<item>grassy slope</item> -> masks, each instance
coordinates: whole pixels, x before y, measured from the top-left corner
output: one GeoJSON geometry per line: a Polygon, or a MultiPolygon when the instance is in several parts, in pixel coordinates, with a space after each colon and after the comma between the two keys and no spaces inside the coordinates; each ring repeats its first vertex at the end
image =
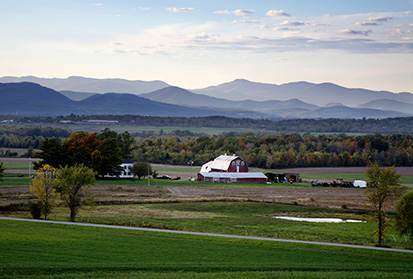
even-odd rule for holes
{"type": "Polygon", "coordinates": [[[92,228],[0,220],[0,244],[2,248],[0,255],[0,276],[28,277],[30,275],[61,275],[61,277],[82,277],[89,274],[104,278],[116,277],[138,277],[148,272],[148,276],[165,278],[171,276],[178,278],[199,275],[218,278],[225,272],[227,276],[244,277],[262,277],[282,271],[286,275],[317,275],[312,278],[329,277],[336,272],[341,275],[348,273],[350,279],[356,272],[378,278],[386,274],[392,277],[408,278],[407,275],[413,271],[413,258],[411,254],[382,251],[366,251],[358,249],[340,248],[259,241],[227,239],[208,237],[174,235],[163,233],[153,233],[111,229],[92,228]],[[209,274],[202,274],[202,272],[216,272],[209,274]]]}
{"type": "MultiPolygon", "coordinates": [[[[309,217],[320,217],[368,220],[368,216],[363,211],[299,206],[252,202],[182,202],[180,203],[161,203],[126,205],[101,205],[94,208],[81,208],[77,216],[77,221],[88,223],[100,223],[143,227],[166,228],[181,230],[203,232],[209,232],[239,235],[257,236],[293,239],[364,245],[374,245],[371,235],[375,228],[375,223],[321,223],[299,222],[272,218],[276,216],[283,215],[309,217]]],[[[397,234],[394,227],[389,228],[385,244],[395,248],[403,248],[410,245],[405,239],[397,234]]],[[[68,208],[54,208],[48,219],[67,221],[69,214],[68,208]]],[[[8,216],[23,218],[30,218],[29,212],[22,211],[8,216]]]]}

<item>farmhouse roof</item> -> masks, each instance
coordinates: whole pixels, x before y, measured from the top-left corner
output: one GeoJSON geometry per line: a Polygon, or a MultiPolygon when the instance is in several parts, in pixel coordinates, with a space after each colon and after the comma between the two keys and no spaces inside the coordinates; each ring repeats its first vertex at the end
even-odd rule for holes
{"type": "Polygon", "coordinates": [[[212,161],[210,161],[202,166],[201,170],[201,174],[203,172],[209,172],[213,169],[216,170],[220,170],[227,171],[232,161],[240,157],[235,155],[235,154],[231,156],[224,154],[226,155],[221,155],[216,158],[212,161]]]}

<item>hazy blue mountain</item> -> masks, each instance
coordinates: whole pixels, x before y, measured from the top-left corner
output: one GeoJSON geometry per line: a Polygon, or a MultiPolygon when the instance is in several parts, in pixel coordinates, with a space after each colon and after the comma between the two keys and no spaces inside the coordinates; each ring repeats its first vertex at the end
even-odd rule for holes
{"type": "Polygon", "coordinates": [[[162,81],[141,81],[137,80],[133,81],[122,79],[101,79],[89,78],[73,76],[65,79],[59,78],[40,78],[32,76],[27,76],[25,77],[4,77],[0,78],[0,82],[33,82],[48,87],[57,91],[75,91],[80,92],[103,93],[110,92],[140,94],[150,92],[169,86],[168,84],[162,81]]]}
{"type": "MultiPolygon", "coordinates": [[[[259,102],[250,100],[238,101],[232,101],[196,94],[177,87],[169,87],[147,94],[164,102],[160,102],[141,97],[134,94],[118,93],[95,94],[79,101],[75,101],[68,98],[61,93],[34,83],[24,82],[22,83],[0,83],[0,114],[11,114],[41,116],[52,116],[73,114],[99,115],[108,114],[127,114],[157,116],[181,116],[190,117],[215,115],[219,116],[257,118],[384,118],[391,117],[412,116],[413,112],[411,108],[412,104],[387,100],[381,100],[364,105],[377,108],[353,108],[342,106],[317,107],[297,99],[264,101],[259,102]],[[186,105],[169,104],[165,101],[181,103],[186,105]],[[401,108],[405,112],[394,111],[401,108]]],[[[308,87],[308,83],[300,83],[301,88],[308,87]]]]}
{"type": "Polygon", "coordinates": [[[331,83],[325,83],[317,84],[306,82],[294,82],[280,85],[252,82],[242,79],[238,79],[231,82],[205,88],[201,89],[192,90],[193,92],[210,96],[224,98],[231,100],[236,100],[253,99],[257,101],[274,100],[287,100],[295,98],[305,102],[320,105],[325,105],[329,103],[342,103],[348,106],[355,106],[375,100],[382,99],[390,99],[413,104],[413,94],[409,93],[401,93],[397,94],[386,91],[375,91],[363,89],[357,89],[347,88],[331,83]]]}
{"type": "Polygon", "coordinates": [[[79,92],[71,91],[59,91],[61,94],[65,96],[74,101],[79,101],[89,97],[98,93],[79,92]]]}
{"type": "Polygon", "coordinates": [[[361,108],[367,108],[383,110],[387,110],[403,112],[409,114],[413,114],[413,104],[392,100],[386,99],[381,99],[379,100],[375,100],[359,106],[361,108]]]}
{"type": "Polygon", "coordinates": [[[224,109],[198,108],[174,105],[157,102],[131,94],[114,93],[96,94],[80,101],[75,101],[71,100],[59,92],[34,83],[25,82],[23,83],[0,83],[0,114],[26,115],[29,116],[54,116],[72,114],[96,115],[113,114],[127,114],[157,116],[183,116],[190,117],[219,115],[217,116],[244,117],[248,117],[252,118],[263,117],[263,115],[256,112],[239,110],[224,109]]]}
{"type": "Polygon", "coordinates": [[[296,108],[315,109],[319,107],[296,99],[284,101],[270,100],[272,101],[262,101],[260,102],[251,100],[233,101],[221,98],[216,98],[201,94],[197,94],[178,87],[167,87],[160,90],[144,94],[140,94],[139,96],[150,99],[154,101],[162,102],[172,104],[201,107],[233,108],[244,109],[259,111],[269,110],[279,108],[296,108]]]}
{"type": "Polygon", "coordinates": [[[156,91],[138,95],[140,96],[155,101],[173,104],[190,106],[221,107],[225,108],[232,107],[236,107],[235,102],[231,101],[225,99],[212,97],[200,94],[196,94],[184,89],[177,87],[172,86],[170,87],[166,87],[156,91]]]}
{"type": "Polygon", "coordinates": [[[57,115],[64,114],[77,113],[81,112],[76,107],[75,102],[55,91],[37,84],[26,82],[21,83],[0,83],[0,113],[3,114],[31,115],[35,116],[48,115],[57,115]]]}

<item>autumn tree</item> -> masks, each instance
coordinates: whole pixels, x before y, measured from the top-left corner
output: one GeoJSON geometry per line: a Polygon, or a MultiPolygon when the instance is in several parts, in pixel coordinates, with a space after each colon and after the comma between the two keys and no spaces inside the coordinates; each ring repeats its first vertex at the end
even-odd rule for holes
{"type": "Polygon", "coordinates": [[[71,134],[69,138],[62,143],[67,153],[68,157],[68,165],[72,166],[76,164],[82,164],[86,166],[91,167],[92,163],[92,154],[97,148],[99,144],[97,137],[97,133],[89,133],[85,131],[79,131],[71,134]]]}
{"type": "Polygon", "coordinates": [[[410,236],[410,240],[413,241],[413,191],[411,190],[404,195],[403,195],[396,205],[396,223],[395,223],[397,231],[398,231],[400,235],[407,234],[411,235],[410,236]]]}
{"type": "Polygon", "coordinates": [[[366,171],[367,180],[368,184],[364,192],[367,198],[368,202],[367,206],[374,214],[373,220],[377,222],[377,227],[374,233],[380,247],[382,244],[382,240],[385,238],[387,230],[390,225],[387,220],[386,210],[395,203],[394,202],[400,198],[404,191],[404,187],[399,187],[400,183],[400,175],[396,174],[396,171],[394,167],[385,168],[381,168],[376,164],[372,164],[366,171]]]}
{"type": "Polygon", "coordinates": [[[56,191],[64,202],[70,209],[70,221],[74,222],[77,213],[79,208],[83,205],[88,204],[92,204],[93,200],[91,195],[89,191],[89,187],[95,183],[95,177],[96,173],[91,169],[83,165],[79,164],[75,164],[74,166],[68,167],[70,166],[63,167],[57,177],[58,182],[55,188],[56,191]]]}
{"type": "Polygon", "coordinates": [[[54,189],[57,185],[57,181],[56,176],[58,173],[57,169],[49,165],[45,165],[38,169],[36,176],[32,181],[30,187],[30,192],[36,196],[38,200],[37,205],[40,211],[40,213],[44,215],[44,219],[46,220],[48,215],[56,204],[56,195],[54,189]]]}

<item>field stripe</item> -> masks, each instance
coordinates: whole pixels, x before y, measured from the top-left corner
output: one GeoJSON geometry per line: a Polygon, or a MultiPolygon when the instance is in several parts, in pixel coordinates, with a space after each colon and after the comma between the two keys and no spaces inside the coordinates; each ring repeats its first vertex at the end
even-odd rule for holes
{"type": "Polygon", "coordinates": [[[78,226],[121,229],[132,230],[155,232],[169,233],[182,234],[204,236],[222,237],[229,238],[246,239],[255,240],[270,241],[283,242],[296,243],[317,245],[321,245],[343,247],[387,251],[398,252],[413,253],[413,250],[398,249],[394,248],[390,248],[367,246],[346,244],[323,242],[318,242],[298,240],[282,239],[277,238],[255,237],[249,236],[231,235],[212,233],[195,232],[185,231],[172,230],[149,228],[134,227],[111,225],[84,223],[71,222],[59,221],[43,220],[33,219],[13,218],[7,217],[0,217],[0,220],[22,221],[27,222],[32,222],[45,223],[78,226]]]}

